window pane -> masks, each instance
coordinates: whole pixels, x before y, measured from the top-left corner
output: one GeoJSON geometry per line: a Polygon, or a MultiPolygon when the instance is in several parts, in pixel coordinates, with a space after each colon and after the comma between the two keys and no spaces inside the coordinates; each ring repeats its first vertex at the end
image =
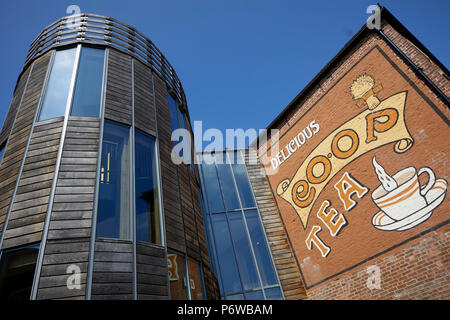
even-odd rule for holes
{"type": "Polygon", "coordinates": [[[0,166],[1,164],[5,150],[6,144],[6,142],[4,143],[0,146],[0,166]]]}
{"type": "Polygon", "coordinates": [[[259,291],[247,292],[246,291],[245,296],[246,300],[264,300],[264,296],[263,295],[262,290],[257,290],[259,291]]]}
{"type": "Polygon", "coordinates": [[[97,237],[126,239],[130,239],[130,177],[129,172],[130,164],[129,141],[129,127],[105,121],[102,152],[100,182],[97,229],[97,237]]]}
{"type": "Polygon", "coordinates": [[[168,251],[168,265],[170,288],[170,298],[173,300],[186,300],[187,298],[186,278],[185,269],[184,256],[168,251]]]}
{"type": "Polygon", "coordinates": [[[210,213],[215,212],[224,212],[225,210],[224,203],[223,203],[221,191],[219,186],[218,179],[215,166],[213,163],[212,165],[206,164],[202,164],[201,166],[203,174],[204,186],[206,194],[206,197],[208,201],[210,213]]]}
{"type": "MultiPolygon", "coordinates": [[[[246,168],[245,164],[239,164],[234,160],[232,167],[234,175],[238,189],[241,201],[244,208],[249,207],[254,207],[256,206],[254,201],[250,183],[248,179],[246,168]]],[[[234,159],[236,159],[236,155],[240,153],[234,152],[235,156],[234,159]]],[[[237,159],[241,158],[239,155],[237,159]]]]}
{"type": "Polygon", "coordinates": [[[195,261],[191,259],[188,259],[188,266],[189,270],[190,284],[192,300],[203,300],[204,298],[202,285],[202,278],[200,270],[200,264],[195,261]]]}
{"type": "Polygon", "coordinates": [[[246,210],[245,213],[247,224],[255,254],[262,280],[264,286],[270,285],[274,285],[278,283],[277,278],[276,272],[273,266],[273,263],[270,255],[268,246],[264,235],[259,216],[257,210],[246,210]]]}
{"type": "Polygon", "coordinates": [[[20,301],[29,300],[32,286],[37,258],[39,250],[39,246],[32,246],[23,249],[11,251],[4,251],[0,261],[0,301],[20,301]]]}
{"type": "Polygon", "coordinates": [[[86,47],[82,47],[81,54],[78,70],[73,100],[71,115],[76,116],[99,117],[100,104],[102,89],[104,57],[104,49],[97,49],[86,47]]]}
{"type": "Polygon", "coordinates": [[[170,115],[171,125],[172,131],[173,131],[179,128],[178,117],[177,112],[178,114],[178,107],[176,102],[170,94],[168,94],[168,100],[170,115]]]}
{"type": "Polygon", "coordinates": [[[217,169],[218,175],[224,198],[225,204],[227,210],[240,209],[240,206],[235,187],[230,166],[226,160],[226,153],[217,153],[216,156],[216,161],[223,164],[217,164],[217,169]]]}
{"type": "Polygon", "coordinates": [[[226,297],[226,300],[245,300],[244,297],[244,295],[242,294],[237,294],[233,295],[230,295],[226,297]]]}
{"type": "Polygon", "coordinates": [[[249,241],[248,237],[241,212],[235,212],[228,214],[230,227],[230,228],[238,262],[239,269],[241,277],[245,290],[250,290],[260,288],[260,284],[258,278],[256,267],[251,250],[249,241]]]}
{"type": "Polygon", "coordinates": [[[237,267],[236,260],[225,214],[215,214],[211,216],[215,238],[215,243],[220,265],[222,277],[222,283],[224,287],[224,295],[238,292],[242,292],[242,288],[237,267]]]}
{"type": "Polygon", "coordinates": [[[73,72],[76,53],[76,48],[72,48],[72,49],[57,51],[55,57],[48,83],[45,96],[40,114],[39,121],[41,121],[58,117],[64,116],[68,97],[70,84],[73,72]]]}
{"type": "Polygon", "coordinates": [[[156,244],[161,244],[160,209],[158,199],[157,171],[156,163],[155,142],[153,138],[135,130],[135,170],[136,214],[136,237],[137,241],[150,242],[156,244]]]}
{"type": "Polygon", "coordinates": [[[282,300],[283,298],[281,291],[282,290],[278,287],[273,287],[275,288],[266,289],[264,290],[266,297],[267,300],[282,300]]]}

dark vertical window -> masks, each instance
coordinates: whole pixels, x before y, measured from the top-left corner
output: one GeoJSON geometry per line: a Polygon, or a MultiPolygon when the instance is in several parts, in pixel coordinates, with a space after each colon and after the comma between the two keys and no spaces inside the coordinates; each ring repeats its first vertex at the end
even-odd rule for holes
{"type": "Polygon", "coordinates": [[[206,188],[205,187],[206,193],[206,197],[208,200],[209,208],[210,212],[221,212],[225,211],[224,203],[223,202],[216,171],[216,168],[214,164],[203,164],[202,169],[205,181],[207,181],[206,188]]]}
{"type": "Polygon", "coordinates": [[[100,182],[97,222],[97,237],[124,239],[130,239],[130,157],[129,134],[130,128],[113,122],[105,121],[102,149],[100,182]]]}
{"type": "Polygon", "coordinates": [[[240,209],[240,206],[236,191],[234,184],[230,165],[226,158],[226,153],[216,153],[217,171],[218,175],[222,192],[224,196],[225,206],[227,210],[240,209]]]}
{"type": "Polygon", "coordinates": [[[64,50],[56,52],[47,87],[39,118],[39,121],[41,121],[63,116],[65,115],[66,106],[68,97],[72,75],[74,71],[74,67],[76,55],[76,48],[64,50]]]}
{"type": "Polygon", "coordinates": [[[6,142],[4,142],[4,143],[0,145],[0,166],[1,164],[5,150],[6,144],[6,142]]]}
{"type": "Polygon", "coordinates": [[[80,59],[79,63],[71,113],[74,116],[99,117],[100,106],[103,80],[103,71],[105,51],[102,49],[98,49],[87,47],[82,47],[80,59]]]}
{"type": "Polygon", "coordinates": [[[29,300],[31,292],[37,258],[40,246],[36,245],[13,250],[6,250],[2,252],[0,262],[0,301],[20,301],[29,300]]]}
{"type": "Polygon", "coordinates": [[[136,240],[139,241],[149,242],[160,245],[162,243],[160,221],[160,211],[158,197],[157,170],[156,164],[155,139],[136,130],[135,133],[135,184],[136,218],[136,240]]]}

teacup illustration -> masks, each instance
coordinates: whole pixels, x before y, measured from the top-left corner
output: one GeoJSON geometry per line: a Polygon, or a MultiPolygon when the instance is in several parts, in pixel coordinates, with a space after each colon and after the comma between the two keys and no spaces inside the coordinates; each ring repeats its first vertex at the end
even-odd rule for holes
{"type": "Polygon", "coordinates": [[[382,166],[377,163],[374,156],[373,162],[378,178],[382,184],[372,192],[372,199],[381,211],[376,214],[372,220],[372,224],[377,228],[383,230],[394,230],[401,231],[409,229],[427,220],[432,215],[432,210],[442,203],[446,193],[447,187],[447,182],[442,179],[436,180],[434,172],[431,168],[425,167],[418,170],[414,167],[408,167],[401,170],[391,177],[384,170],[382,166]],[[428,181],[425,185],[421,185],[418,177],[426,172],[428,176],[428,181]]]}

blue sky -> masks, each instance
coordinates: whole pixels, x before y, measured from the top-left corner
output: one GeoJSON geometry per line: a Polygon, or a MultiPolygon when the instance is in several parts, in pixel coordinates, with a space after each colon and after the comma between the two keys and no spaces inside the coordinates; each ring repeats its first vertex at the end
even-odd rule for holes
{"type": "MultiPolygon", "coordinates": [[[[27,1],[19,0],[9,1],[1,0],[0,4],[2,49],[0,63],[0,124],[4,120],[11,101],[15,83],[23,65],[29,44],[44,27],[66,14],[67,5],[77,4],[82,11],[110,16],[133,26],[150,38],[165,55],[176,70],[185,90],[192,121],[203,120],[203,130],[210,128],[265,128],[366,22],[366,7],[377,2],[373,0],[318,1],[252,0],[148,0],[144,1],[130,0],[104,0],[76,1],[55,0],[27,1]]],[[[450,43],[448,39],[450,28],[450,1],[444,0],[412,1],[393,0],[380,2],[386,7],[448,68],[450,60],[450,43]]]]}

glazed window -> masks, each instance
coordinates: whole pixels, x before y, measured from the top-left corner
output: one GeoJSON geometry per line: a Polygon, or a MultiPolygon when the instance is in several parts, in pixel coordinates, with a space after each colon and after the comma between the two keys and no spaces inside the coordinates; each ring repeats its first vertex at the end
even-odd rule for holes
{"type": "Polygon", "coordinates": [[[162,245],[160,218],[160,210],[158,198],[157,168],[156,163],[155,139],[136,130],[135,133],[135,185],[136,229],[136,237],[137,241],[142,241],[162,245]]]}
{"type": "Polygon", "coordinates": [[[0,260],[0,301],[20,301],[29,300],[30,298],[37,258],[39,250],[39,245],[35,245],[12,250],[6,250],[2,252],[0,260]]]}
{"type": "Polygon", "coordinates": [[[130,127],[107,121],[105,121],[102,149],[100,176],[100,183],[98,207],[97,220],[97,237],[106,238],[112,238],[130,240],[131,238],[130,177],[130,144],[129,146],[130,127]]]}
{"type": "Polygon", "coordinates": [[[1,164],[5,150],[6,144],[6,142],[4,142],[4,143],[0,145],[0,166],[1,164]]]}
{"type": "Polygon", "coordinates": [[[68,99],[72,75],[74,71],[74,67],[76,55],[76,48],[72,48],[72,49],[57,51],[54,60],[48,82],[45,95],[39,117],[39,121],[41,121],[64,116],[68,99]]]}
{"type": "Polygon", "coordinates": [[[87,47],[82,47],[78,69],[71,114],[73,116],[99,117],[103,80],[103,71],[105,55],[105,51],[102,49],[98,49],[87,47]]]}

